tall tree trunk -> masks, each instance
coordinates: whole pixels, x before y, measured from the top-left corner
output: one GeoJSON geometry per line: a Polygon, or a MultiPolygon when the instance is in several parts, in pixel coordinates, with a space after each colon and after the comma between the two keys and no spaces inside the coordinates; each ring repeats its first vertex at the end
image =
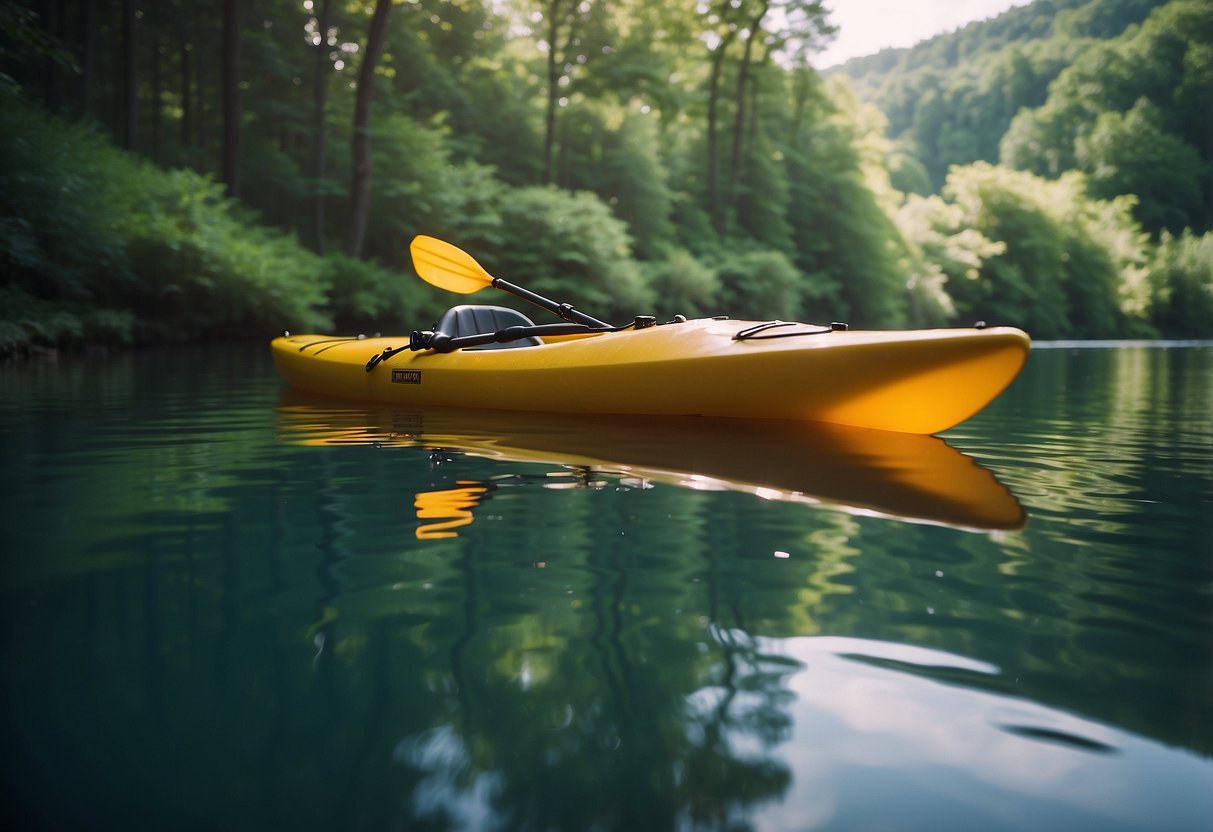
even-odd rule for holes
{"type": "MultiPolygon", "coordinates": [[[[746,127],[746,148],[757,148],[760,119],[761,90],[760,85],[761,75],[752,75],[750,79],[748,96],[749,106],[749,115],[746,127]]],[[[745,168],[744,164],[740,167],[745,168]]]]}
{"type": "Polygon", "coordinates": [[[161,52],[161,2],[152,6],[151,98],[151,127],[152,131],[151,158],[158,164],[161,160],[162,94],[161,52]]]}
{"type": "Polygon", "coordinates": [[[809,70],[801,68],[795,71],[792,80],[793,108],[792,117],[786,142],[791,148],[799,145],[801,132],[807,112],[811,87],[809,70]]]}
{"type": "Polygon", "coordinates": [[[194,144],[198,150],[196,157],[198,161],[196,165],[201,171],[213,167],[213,159],[209,134],[211,107],[207,96],[206,77],[207,63],[202,57],[212,45],[210,35],[206,30],[201,27],[195,30],[193,38],[193,65],[195,77],[194,87],[195,95],[195,135],[194,144]]]}
{"type": "Polygon", "coordinates": [[[223,120],[222,164],[222,180],[225,184],[228,196],[235,198],[240,196],[239,154],[240,126],[241,115],[239,101],[239,39],[238,12],[236,0],[223,0],[222,65],[221,72],[223,120]]]}
{"type": "Polygon", "coordinates": [[[352,148],[352,171],[350,221],[347,243],[347,253],[352,257],[361,257],[369,218],[370,200],[372,180],[371,159],[370,113],[375,67],[382,47],[388,14],[393,0],[376,0],[359,75],[354,114],[352,148]]]}
{"type": "Polygon", "coordinates": [[[313,100],[314,105],[312,139],[313,143],[311,172],[313,191],[312,229],[313,247],[317,253],[324,254],[325,201],[322,182],[325,174],[326,148],[326,116],[329,79],[328,45],[327,40],[331,17],[331,0],[320,0],[318,27],[320,41],[317,45],[314,63],[313,100]]]}
{"type": "Polygon", "coordinates": [[[544,184],[551,184],[554,176],[554,150],[556,119],[558,96],[559,66],[557,44],[561,0],[548,0],[547,7],[548,30],[547,79],[547,95],[545,119],[544,150],[544,184]]]}
{"type": "Polygon", "coordinates": [[[181,79],[181,98],[182,116],[180,125],[182,146],[190,163],[193,161],[188,150],[194,143],[194,107],[191,94],[193,81],[191,66],[193,48],[183,33],[178,32],[181,79]]]}
{"type": "Polygon", "coordinates": [[[720,196],[719,179],[719,146],[718,135],[720,84],[725,54],[736,33],[730,31],[722,39],[713,54],[709,81],[707,119],[707,197],[709,218],[718,235],[724,235],[726,228],[725,214],[720,196]]]}
{"type": "Polygon", "coordinates": [[[80,117],[85,118],[94,114],[94,104],[96,80],[97,31],[98,27],[95,0],[84,0],[82,14],[82,51],[81,70],[80,117]]]}
{"type": "Polygon", "coordinates": [[[759,33],[762,21],[769,8],[769,3],[764,2],[750,24],[741,62],[738,69],[734,99],[735,104],[732,131],[732,144],[729,171],[729,180],[728,197],[730,204],[735,200],[742,166],[747,82],[752,59],[754,40],[759,33]]]}
{"type": "MultiPolygon", "coordinates": [[[[561,188],[572,190],[572,177],[568,160],[570,143],[568,119],[562,119],[558,128],[559,139],[559,150],[555,156],[551,183],[561,188]]],[[[590,171],[584,171],[591,176],[590,171]]]]}
{"type": "MultiPolygon", "coordinates": [[[[59,113],[63,111],[62,80],[59,59],[48,51],[43,60],[43,68],[44,100],[49,111],[59,113]]],[[[64,13],[61,0],[47,0],[42,5],[42,20],[47,36],[56,44],[64,42],[64,13]]]]}
{"type": "Polygon", "coordinates": [[[121,29],[122,35],[123,97],[123,146],[130,151],[137,150],[138,136],[137,66],[135,44],[135,7],[134,0],[123,0],[121,7],[122,17],[121,29]]]}

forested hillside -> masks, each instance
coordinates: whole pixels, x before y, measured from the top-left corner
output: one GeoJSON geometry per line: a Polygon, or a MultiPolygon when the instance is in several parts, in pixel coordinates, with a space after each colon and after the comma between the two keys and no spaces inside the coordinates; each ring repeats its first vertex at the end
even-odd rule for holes
{"type": "Polygon", "coordinates": [[[1150,233],[1209,230],[1213,214],[1213,5],[1199,0],[1166,3],[1161,0],[1038,0],[991,20],[975,23],[908,49],[890,50],[849,62],[839,71],[851,78],[858,97],[879,107],[889,120],[888,133],[903,153],[922,163],[926,175],[909,165],[897,182],[902,188],[922,193],[940,190],[951,166],[986,160],[1054,179],[1072,169],[1088,175],[1088,193],[1097,198],[1136,195],[1135,216],[1150,233]]]}
{"type": "Polygon", "coordinates": [[[888,131],[904,150],[923,163],[929,180],[910,183],[919,189],[939,189],[950,165],[979,161],[998,162],[1000,143],[1018,110],[1044,105],[1050,83],[1078,57],[1097,43],[1120,36],[1128,26],[1139,23],[1166,0],[1037,0],[988,20],[972,23],[954,32],[942,34],[909,48],[883,50],[876,55],[854,59],[834,71],[849,76],[858,97],[879,107],[889,120],[888,131]]]}
{"type": "Polygon", "coordinates": [[[449,299],[410,276],[405,246],[416,232],[443,237],[471,250],[491,271],[604,316],[704,314],[848,321],[857,326],[936,325],[977,320],[1021,325],[1038,337],[1213,336],[1213,243],[1209,236],[1208,3],[1177,0],[1163,7],[1140,0],[1044,0],[927,45],[849,65],[857,80],[814,72],[811,59],[833,30],[825,5],[807,0],[648,3],[587,0],[421,0],[348,4],[327,0],[26,1],[0,6],[0,353],[39,344],[208,337],[262,337],[280,328],[405,329],[428,324],[449,299]],[[1128,104],[1082,94],[1084,110],[1065,103],[1098,82],[1127,95],[1125,86],[1101,74],[1106,53],[1156,70],[1128,104]],[[1149,140],[1141,149],[1118,140],[1125,135],[1149,140]]]}

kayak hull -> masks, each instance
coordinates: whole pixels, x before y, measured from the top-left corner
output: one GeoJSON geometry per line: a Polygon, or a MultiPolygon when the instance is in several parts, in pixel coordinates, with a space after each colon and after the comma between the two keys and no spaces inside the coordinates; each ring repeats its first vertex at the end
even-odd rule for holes
{"type": "Polygon", "coordinates": [[[1005,389],[1025,363],[1031,342],[1020,329],[1007,328],[894,331],[831,331],[800,324],[767,330],[782,337],[736,338],[757,322],[710,319],[569,339],[551,339],[540,345],[512,349],[399,352],[366,371],[370,358],[408,343],[408,338],[337,338],[321,335],[287,335],[272,341],[272,354],[279,373],[294,388],[336,397],[417,406],[447,406],[519,411],[719,417],[810,421],[922,434],[942,431],[972,416],[1005,389]]]}

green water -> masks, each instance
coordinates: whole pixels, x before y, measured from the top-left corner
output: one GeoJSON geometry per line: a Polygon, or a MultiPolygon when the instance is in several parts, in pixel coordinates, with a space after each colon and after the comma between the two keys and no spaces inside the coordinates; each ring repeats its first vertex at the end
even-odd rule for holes
{"type": "Polygon", "coordinates": [[[262,346],[83,358],[0,368],[0,710],[4,813],[28,829],[1213,829],[1213,348],[1038,349],[1012,389],[978,417],[917,449],[926,471],[960,471],[958,490],[996,504],[997,523],[973,508],[948,509],[927,484],[908,498],[895,480],[901,462],[879,470],[809,441],[787,440],[807,469],[792,483],[762,473],[788,467],[778,444],[743,453],[758,475],[718,470],[729,439],[684,444],[676,428],[646,446],[682,455],[652,467],[590,424],[549,427],[576,452],[526,449],[542,437],[491,424],[439,436],[434,416],[300,404],[282,391],[262,346]]]}

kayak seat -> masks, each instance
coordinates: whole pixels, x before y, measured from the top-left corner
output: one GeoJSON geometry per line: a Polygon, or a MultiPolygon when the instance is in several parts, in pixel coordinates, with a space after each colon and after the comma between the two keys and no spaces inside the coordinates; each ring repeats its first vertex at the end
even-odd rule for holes
{"type": "MultiPolygon", "coordinates": [[[[462,305],[453,307],[446,312],[434,327],[435,331],[454,337],[491,333],[512,326],[534,326],[533,322],[523,313],[510,308],[488,305],[462,305]]],[[[538,337],[532,336],[504,343],[492,343],[468,349],[503,349],[539,345],[543,343],[538,337]]]]}

